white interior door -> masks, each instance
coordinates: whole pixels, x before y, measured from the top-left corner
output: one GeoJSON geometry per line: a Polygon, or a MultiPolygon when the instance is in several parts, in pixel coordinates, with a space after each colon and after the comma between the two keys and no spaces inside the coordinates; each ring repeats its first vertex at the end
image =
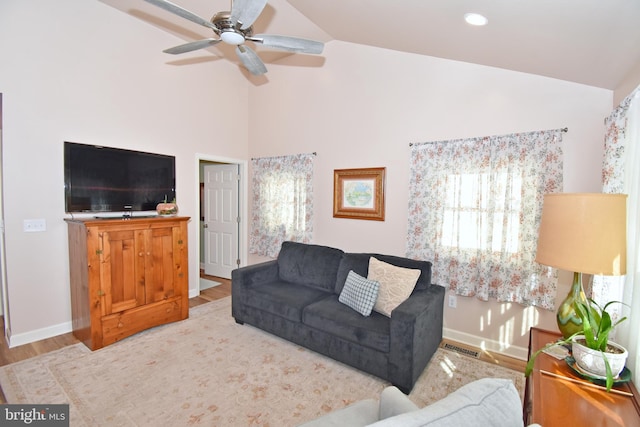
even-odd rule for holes
{"type": "Polygon", "coordinates": [[[230,279],[232,270],[238,267],[239,251],[239,212],[239,166],[235,164],[204,165],[204,237],[205,241],[204,260],[204,266],[205,274],[230,279]]]}

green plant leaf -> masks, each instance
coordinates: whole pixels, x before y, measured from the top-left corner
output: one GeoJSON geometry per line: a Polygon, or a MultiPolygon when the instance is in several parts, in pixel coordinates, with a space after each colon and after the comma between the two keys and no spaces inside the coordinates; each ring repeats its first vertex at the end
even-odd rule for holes
{"type": "Polygon", "coordinates": [[[592,323],[593,317],[590,312],[589,308],[585,303],[577,302],[573,305],[577,313],[581,319],[583,324],[583,328],[582,332],[585,337],[586,346],[593,349],[596,342],[594,329],[592,323]]]}
{"type": "Polygon", "coordinates": [[[604,352],[601,351],[602,356],[605,364],[606,372],[606,387],[607,391],[610,391],[613,385],[613,377],[610,365],[608,360],[604,352]]]}
{"type": "Polygon", "coordinates": [[[605,352],[608,340],[608,336],[612,328],[611,317],[607,311],[602,312],[602,316],[596,342],[597,349],[605,352]]]}
{"type": "Polygon", "coordinates": [[[573,337],[578,334],[574,334],[569,337],[565,339],[561,339],[555,342],[550,343],[546,345],[538,350],[530,357],[525,369],[525,377],[527,377],[532,373],[534,366],[535,360],[539,354],[547,349],[552,347],[556,345],[562,345],[570,343],[573,337]]]}

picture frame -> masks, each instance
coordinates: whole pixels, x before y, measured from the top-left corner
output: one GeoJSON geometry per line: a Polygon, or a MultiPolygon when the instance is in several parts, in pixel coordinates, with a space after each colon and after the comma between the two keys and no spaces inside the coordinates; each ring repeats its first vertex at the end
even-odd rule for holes
{"type": "Polygon", "coordinates": [[[342,218],[385,221],[385,196],[384,198],[386,168],[382,167],[375,168],[343,169],[334,169],[334,188],[333,217],[342,218]]]}

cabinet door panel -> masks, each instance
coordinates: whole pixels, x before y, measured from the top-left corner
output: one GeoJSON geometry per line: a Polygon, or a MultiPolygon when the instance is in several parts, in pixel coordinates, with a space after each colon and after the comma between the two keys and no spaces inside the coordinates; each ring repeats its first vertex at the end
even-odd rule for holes
{"type": "Polygon", "coordinates": [[[148,229],[147,242],[148,254],[145,265],[146,273],[146,279],[145,283],[147,304],[148,303],[164,300],[175,295],[174,267],[175,263],[173,247],[174,243],[173,232],[173,227],[148,229]]]}
{"type": "Polygon", "coordinates": [[[144,239],[137,235],[140,231],[114,231],[104,232],[102,238],[103,244],[101,266],[103,292],[104,308],[103,315],[115,313],[145,304],[144,283],[144,239]]]}

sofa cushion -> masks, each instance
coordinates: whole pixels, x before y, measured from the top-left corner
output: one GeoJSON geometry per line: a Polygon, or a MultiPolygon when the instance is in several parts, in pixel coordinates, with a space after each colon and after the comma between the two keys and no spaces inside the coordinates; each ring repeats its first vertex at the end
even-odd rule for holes
{"type": "Polygon", "coordinates": [[[490,378],[486,378],[467,384],[440,400],[419,410],[406,413],[382,420],[369,426],[374,427],[436,427],[463,426],[486,427],[506,427],[523,426],[522,407],[520,397],[511,380],[490,378]]]}
{"type": "Polygon", "coordinates": [[[286,282],[302,284],[333,292],[335,288],[336,276],[341,259],[344,253],[342,250],[325,246],[312,245],[288,241],[282,243],[282,246],[278,258],[279,277],[286,282]]]}
{"type": "Polygon", "coordinates": [[[350,270],[345,283],[345,285],[339,297],[340,302],[355,310],[364,316],[369,316],[377,300],[379,287],[379,282],[365,278],[350,270]]]}
{"type": "Polygon", "coordinates": [[[275,281],[255,286],[246,288],[246,298],[244,303],[249,306],[297,322],[302,321],[302,310],[309,304],[334,294],[316,288],[308,287],[283,281],[275,281]]]}
{"type": "Polygon", "coordinates": [[[409,297],[413,291],[421,271],[416,269],[410,269],[399,267],[393,265],[379,260],[371,256],[369,266],[368,279],[378,281],[380,284],[378,298],[374,306],[374,310],[389,317],[392,311],[409,297]]]}
{"type": "Polygon", "coordinates": [[[431,262],[415,260],[401,257],[371,253],[345,253],[342,258],[338,271],[335,286],[336,286],[335,293],[339,295],[345,283],[348,273],[352,270],[363,277],[368,277],[369,258],[374,257],[384,262],[401,267],[413,269],[420,269],[421,273],[414,290],[426,290],[431,284],[431,262]]]}
{"type": "Polygon", "coordinates": [[[401,414],[413,411],[420,409],[414,402],[410,400],[408,396],[402,392],[395,386],[388,386],[380,393],[379,410],[379,420],[389,418],[401,414]]]}
{"type": "Polygon", "coordinates": [[[334,335],[351,342],[386,353],[389,352],[389,341],[390,319],[378,313],[372,312],[369,317],[365,317],[338,301],[338,295],[333,295],[304,307],[302,320],[304,324],[327,333],[334,335]]]}

